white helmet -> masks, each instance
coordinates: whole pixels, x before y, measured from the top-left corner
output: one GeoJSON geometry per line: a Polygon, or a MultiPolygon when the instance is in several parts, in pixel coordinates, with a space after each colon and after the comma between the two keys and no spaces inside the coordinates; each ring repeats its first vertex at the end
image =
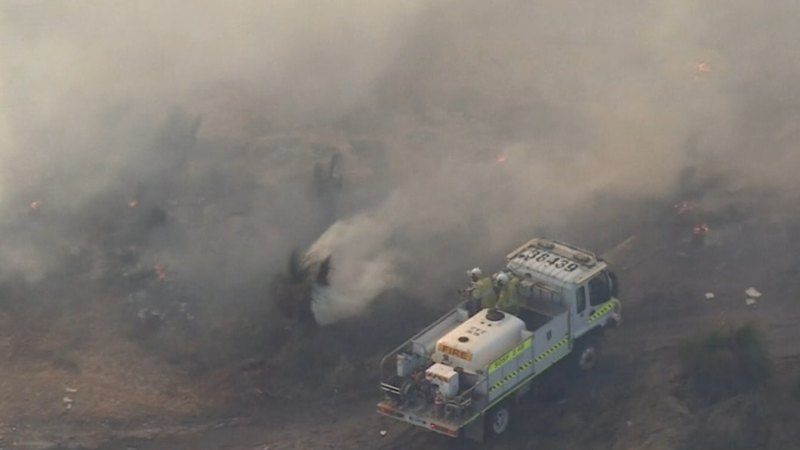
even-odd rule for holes
{"type": "Polygon", "coordinates": [[[506,284],[509,280],[509,278],[508,274],[504,272],[500,272],[496,277],[496,281],[498,285],[502,286],[506,284]]]}
{"type": "Polygon", "coordinates": [[[473,277],[478,277],[482,276],[482,272],[480,268],[478,267],[476,267],[468,271],[468,275],[472,276],[473,277]]]}

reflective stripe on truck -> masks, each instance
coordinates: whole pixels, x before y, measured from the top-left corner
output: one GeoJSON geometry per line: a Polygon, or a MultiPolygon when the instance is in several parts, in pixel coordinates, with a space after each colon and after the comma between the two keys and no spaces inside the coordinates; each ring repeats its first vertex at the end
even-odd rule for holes
{"type": "Polygon", "coordinates": [[[515,348],[503,355],[497,359],[489,366],[488,370],[488,374],[492,374],[499,369],[516,358],[526,350],[532,346],[532,337],[529,337],[515,348]]]}
{"type": "Polygon", "coordinates": [[[615,298],[598,309],[589,317],[588,322],[591,323],[600,318],[614,309],[615,305],[619,303],[615,298]]]}
{"type": "MultiPolygon", "coordinates": [[[[503,378],[492,385],[489,390],[490,392],[499,388],[514,378],[534,364],[543,360],[555,352],[561,347],[569,342],[569,336],[566,335],[552,346],[531,360],[525,362],[516,369],[508,374],[503,378]]],[[[530,337],[526,342],[531,341],[530,337]]]]}

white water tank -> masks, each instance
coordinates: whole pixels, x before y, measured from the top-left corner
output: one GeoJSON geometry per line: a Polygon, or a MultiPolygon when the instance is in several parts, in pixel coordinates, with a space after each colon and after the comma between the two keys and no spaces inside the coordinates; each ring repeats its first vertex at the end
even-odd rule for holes
{"type": "Polygon", "coordinates": [[[525,326],[522,320],[512,315],[495,310],[484,309],[467,320],[438,340],[434,354],[432,358],[435,362],[441,363],[454,367],[461,367],[467,371],[474,372],[478,370],[485,370],[488,365],[520,343],[525,326]]]}

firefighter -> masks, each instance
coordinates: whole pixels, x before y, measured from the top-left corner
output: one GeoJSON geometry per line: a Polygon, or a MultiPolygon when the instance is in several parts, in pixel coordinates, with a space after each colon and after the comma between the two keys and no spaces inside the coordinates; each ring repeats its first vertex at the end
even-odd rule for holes
{"type": "Polygon", "coordinates": [[[496,305],[497,309],[516,315],[519,313],[519,305],[518,286],[520,281],[518,277],[514,276],[509,276],[507,273],[503,272],[497,275],[497,282],[500,292],[496,305]]]}
{"type": "Polygon", "coordinates": [[[497,298],[491,278],[487,276],[484,276],[480,268],[476,267],[469,271],[472,282],[470,288],[468,289],[469,295],[475,305],[480,305],[479,309],[491,308],[495,307],[497,298]]]}

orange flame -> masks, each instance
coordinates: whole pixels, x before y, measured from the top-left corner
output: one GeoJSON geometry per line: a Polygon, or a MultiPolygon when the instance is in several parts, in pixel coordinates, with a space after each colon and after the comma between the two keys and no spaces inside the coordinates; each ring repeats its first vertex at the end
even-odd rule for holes
{"type": "Polygon", "coordinates": [[[694,68],[695,74],[694,79],[698,79],[702,76],[709,74],[711,71],[711,65],[707,62],[700,62],[695,64],[694,68]]]}
{"type": "Polygon", "coordinates": [[[161,265],[159,264],[155,264],[154,269],[156,276],[157,280],[160,281],[165,281],[167,276],[165,271],[161,265]]]}
{"type": "Polygon", "coordinates": [[[693,234],[696,235],[704,235],[708,233],[709,232],[709,228],[707,224],[703,223],[696,225],[693,229],[693,234]]]}

